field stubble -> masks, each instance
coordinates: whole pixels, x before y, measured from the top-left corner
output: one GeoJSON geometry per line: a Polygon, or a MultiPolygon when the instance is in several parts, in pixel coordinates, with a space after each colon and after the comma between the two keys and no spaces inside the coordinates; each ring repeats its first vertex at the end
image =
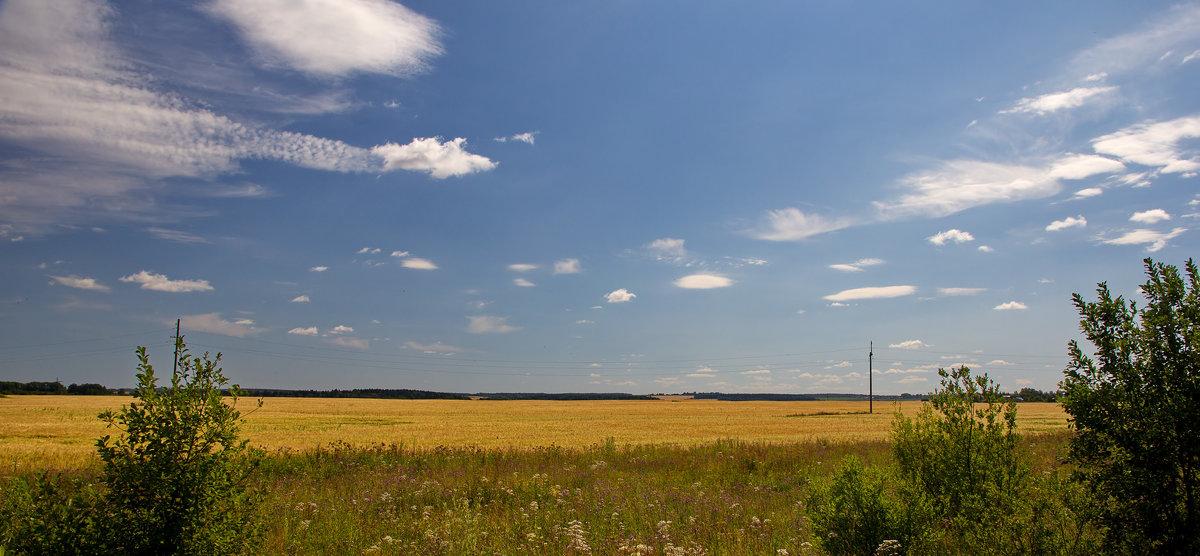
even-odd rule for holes
{"type": "MultiPolygon", "coordinates": [[[[874,414],[867,414],[868,402],[820,401],[774,402],[734,402],[674,398],[654,401],[499,401],[266,398],[257,410],[253,399],[240,400],[245,417],[243,435],[268,453],[283,450],[301,451],[337,443],[350,446],[400,444],[411,450],[472,447],[484,449],[581,448],[609,442],[619,445],[665,444],[695,446],[726,440],[760,443],[856,442],[886,440],[896,411],[913,414],[919,410],[919,403],[876,402],[874,414]]],[[[129,403],[133,398],[118,396],[13,396],[0,399],[0,473],[7,474],[47,468],[65,469],[95,466],[95,438],[110,433],[96,416],[102,411],[129,403]]],[[[1026,435],[1065,430],[1068,418],[1058,404],[1032,403],[1019,405],[1018,430],[1026,435]]]]}

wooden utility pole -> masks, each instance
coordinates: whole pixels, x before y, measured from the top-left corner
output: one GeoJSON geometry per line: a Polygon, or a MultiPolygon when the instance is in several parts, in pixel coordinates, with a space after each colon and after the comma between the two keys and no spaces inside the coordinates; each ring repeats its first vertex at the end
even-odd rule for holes
{"type": "Polygon", "coordinates": [[[177,372],[180,350],[180,319],[177,319],[176,328],[176,333],[174,337],[175,342],[173,372],[172,376],[174,377],[177,372]]]}
{"type": "Polygon", "coordinates": [[[873,342],[871,340],[869,350],[869,413],[873,414],[873,342]]]}

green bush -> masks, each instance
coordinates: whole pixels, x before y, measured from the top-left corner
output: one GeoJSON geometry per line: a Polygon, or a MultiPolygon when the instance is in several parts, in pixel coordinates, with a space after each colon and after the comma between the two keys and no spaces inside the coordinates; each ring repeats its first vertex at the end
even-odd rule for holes
{"type": "Polygon", "coordinates": [[[260,455],[238,438],[240,414],[235,408],[238,386],[231,386],[232,403],[225,403],[221,390],[228,382],[218,366],[221,357],[191,357],[181,339],[176,344],[179,361],[168,387],[160,387],[144,347],[139,347],[136,400],[116,411],[105,411],[99,418],[124,433],[117,437],[106,435],[96,441],[102,468],[96,488],[82,479],[43,474],[36,482],[16,479],[4,486],[4,501],[0,505],[0,555],[5,549],[18,554],[231,554],[251,551],[260,535],[261,524],[255,508],[260,495],[247,481],[260,455]]]}
{"type": "Polygon", "coordinates": [[[920,553],[928,538],[932,511],[922,494],[915,492],[891,468],[864,468],[856,457],[848,456],[828,486],[815,490],[809,502],[814,531],[823,549],[831,555],[871,555],[884,550],[889,554],[905,554],[920,553]],[[885,541],[893,541],[885,546],[885,541]]]}

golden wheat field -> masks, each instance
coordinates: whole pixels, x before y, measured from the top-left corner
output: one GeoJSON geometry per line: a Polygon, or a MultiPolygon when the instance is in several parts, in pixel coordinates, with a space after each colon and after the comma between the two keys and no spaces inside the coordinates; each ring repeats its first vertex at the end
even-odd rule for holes
{"type": "MultiPolygon", "coordinates": [[[[875,402],[875,414],[867,414],[868,402],[818,401],[776,402],[699,400],[676,397],[652,401],[497,401],[264,398],[262,408],[256,408],[256,400],[242,399],[239,404],[245,418],[243,432],[253,445],[272,451],[283,449],[301,450],[341,442],[358,445],[399,443],[419,450],[443,446],[476,446],[484,448],[526,448],[538,446],[583,447],[613,439],[616,444],[702,444],[724,439],[778,443],[817,441],[835,442],[886,439],[895,410],[915,414],[920,403],[875,402]]],[[[94,441],[99,435],[112,434],[96,416],[102,411],[129,403],[133,398],[118,396],[11,396],[0,400],[0,474],[35,468],[72,468],[95,464],[94,441]]],[[[1058,404],[1032,403],[1018,406],[1018,428],[1023,433],[1038,433],[1066,428],[1067,417],[1058,404]]]]}

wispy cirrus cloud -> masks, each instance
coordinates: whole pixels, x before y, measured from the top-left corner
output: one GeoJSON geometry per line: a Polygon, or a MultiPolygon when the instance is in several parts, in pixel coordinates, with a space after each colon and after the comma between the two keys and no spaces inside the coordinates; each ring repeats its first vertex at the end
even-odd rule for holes
{"type": "Polygon", "coordinates": [[[186,330],[204,332],[240,338],[252,336],[266,331],[255,327],[253,321],[242,319],[235,321],[229,321],[221,318],[218,312],[185,316],[180,317],[180,326],[186,330]]]}
{"type": "Polygon", "coordinates": [[[1045,94],[1037,97],[1020,99],[1013,108],[1002,111],[1001,113],[1032,113],[1040,115],[1061,110],[1079,107],[1090,101],[1094,100],[1098,97],[1115,91],[1118,87],[1110,86],[1101,86],[1099,87],[1080,87],[1067,91],[1045,94]]]}
{"type": "Polygon", "coordinates": [[[900,342],[893,344],[889,344],[889,348],[912,350],[920,349],[925,347],[929,347],[929,345],[918,339],[913,339],[900,342]]]}
{"type": "Polygon", "coordinates": [[[854,224],[853,220],[846,218],[831,218],[816,214],[807,214],[796,208],[784,208],[786,209],[770,210],[764,215],[757,230],[752,234],[759,239],[774,241],[799,241],[817,235],[845,228],[854,224]]]}
{"type": "Polygon", "coordinates": [[[435,342],[431,344],[423,344],[413,341],[406,341],[401,346],[402,348],[421,352],[426,354],[451,355],[465,351],[464,348],[446,344],[439,342],[435,342]]]}
{"type": "Polygon", "coordinates": [[[942,287],[938,289],[938,294],[945,296],[966,296],[977,295],[986,291],[988,288],[966,287],[942,287]]]}
{"type": "Polygon", "coordinates": [[[1146,122],[1130,126],[1116,132],[1096,138],[1093,142],[1093,148],[1098,152],[1112,155],[1127,161],[1159,169],[1164,173],[1179,173],[1192,176],[1200,170],[1200,162],[1194,149],[1189,149],[1183,146],[1184,141],[1200,137],[1200,116],[1189,116],[1161,122],[1146,122]]]}
{"type": "Polygon", "coordinates": [[[906,285],[898,285],[896,286],[868,287],[849,289],[832,294],[824,296],[824,299],[836,302],[841,302],[857,300],[890,298],[906,296],[914,294],[917,290],[916,286],[906,285]]]}
{"type": "Polygon", "coordinates": [[[1129,231],[1115,238],[1107,239],[1100,239],[1101,243],[1111,245],[1149,245],[1146,249],[1149,252],[1155,252],[1164,248],[1170,240],[1186,232],[1188,228],[1177,227],[1169,232],[1163,232],[1147,229],[1137,229],[1129,231]]]}
{"type": "Polygon", "coordinates": [[[841,263],[829,265],[829,268],[845,272],[862,272],[865,268],[882,264],[886,261],[876,258],[864,258],[850,263],[841,263]]]}
{"type": "Polygon", "coordinates": [[[466,317],[469,321],[467,331],[474,334],[509,333],[520,330],[520,327],[514,326],[507,324],[507,317],[503,317],[487,315],[476,315],[466,317]]]}

